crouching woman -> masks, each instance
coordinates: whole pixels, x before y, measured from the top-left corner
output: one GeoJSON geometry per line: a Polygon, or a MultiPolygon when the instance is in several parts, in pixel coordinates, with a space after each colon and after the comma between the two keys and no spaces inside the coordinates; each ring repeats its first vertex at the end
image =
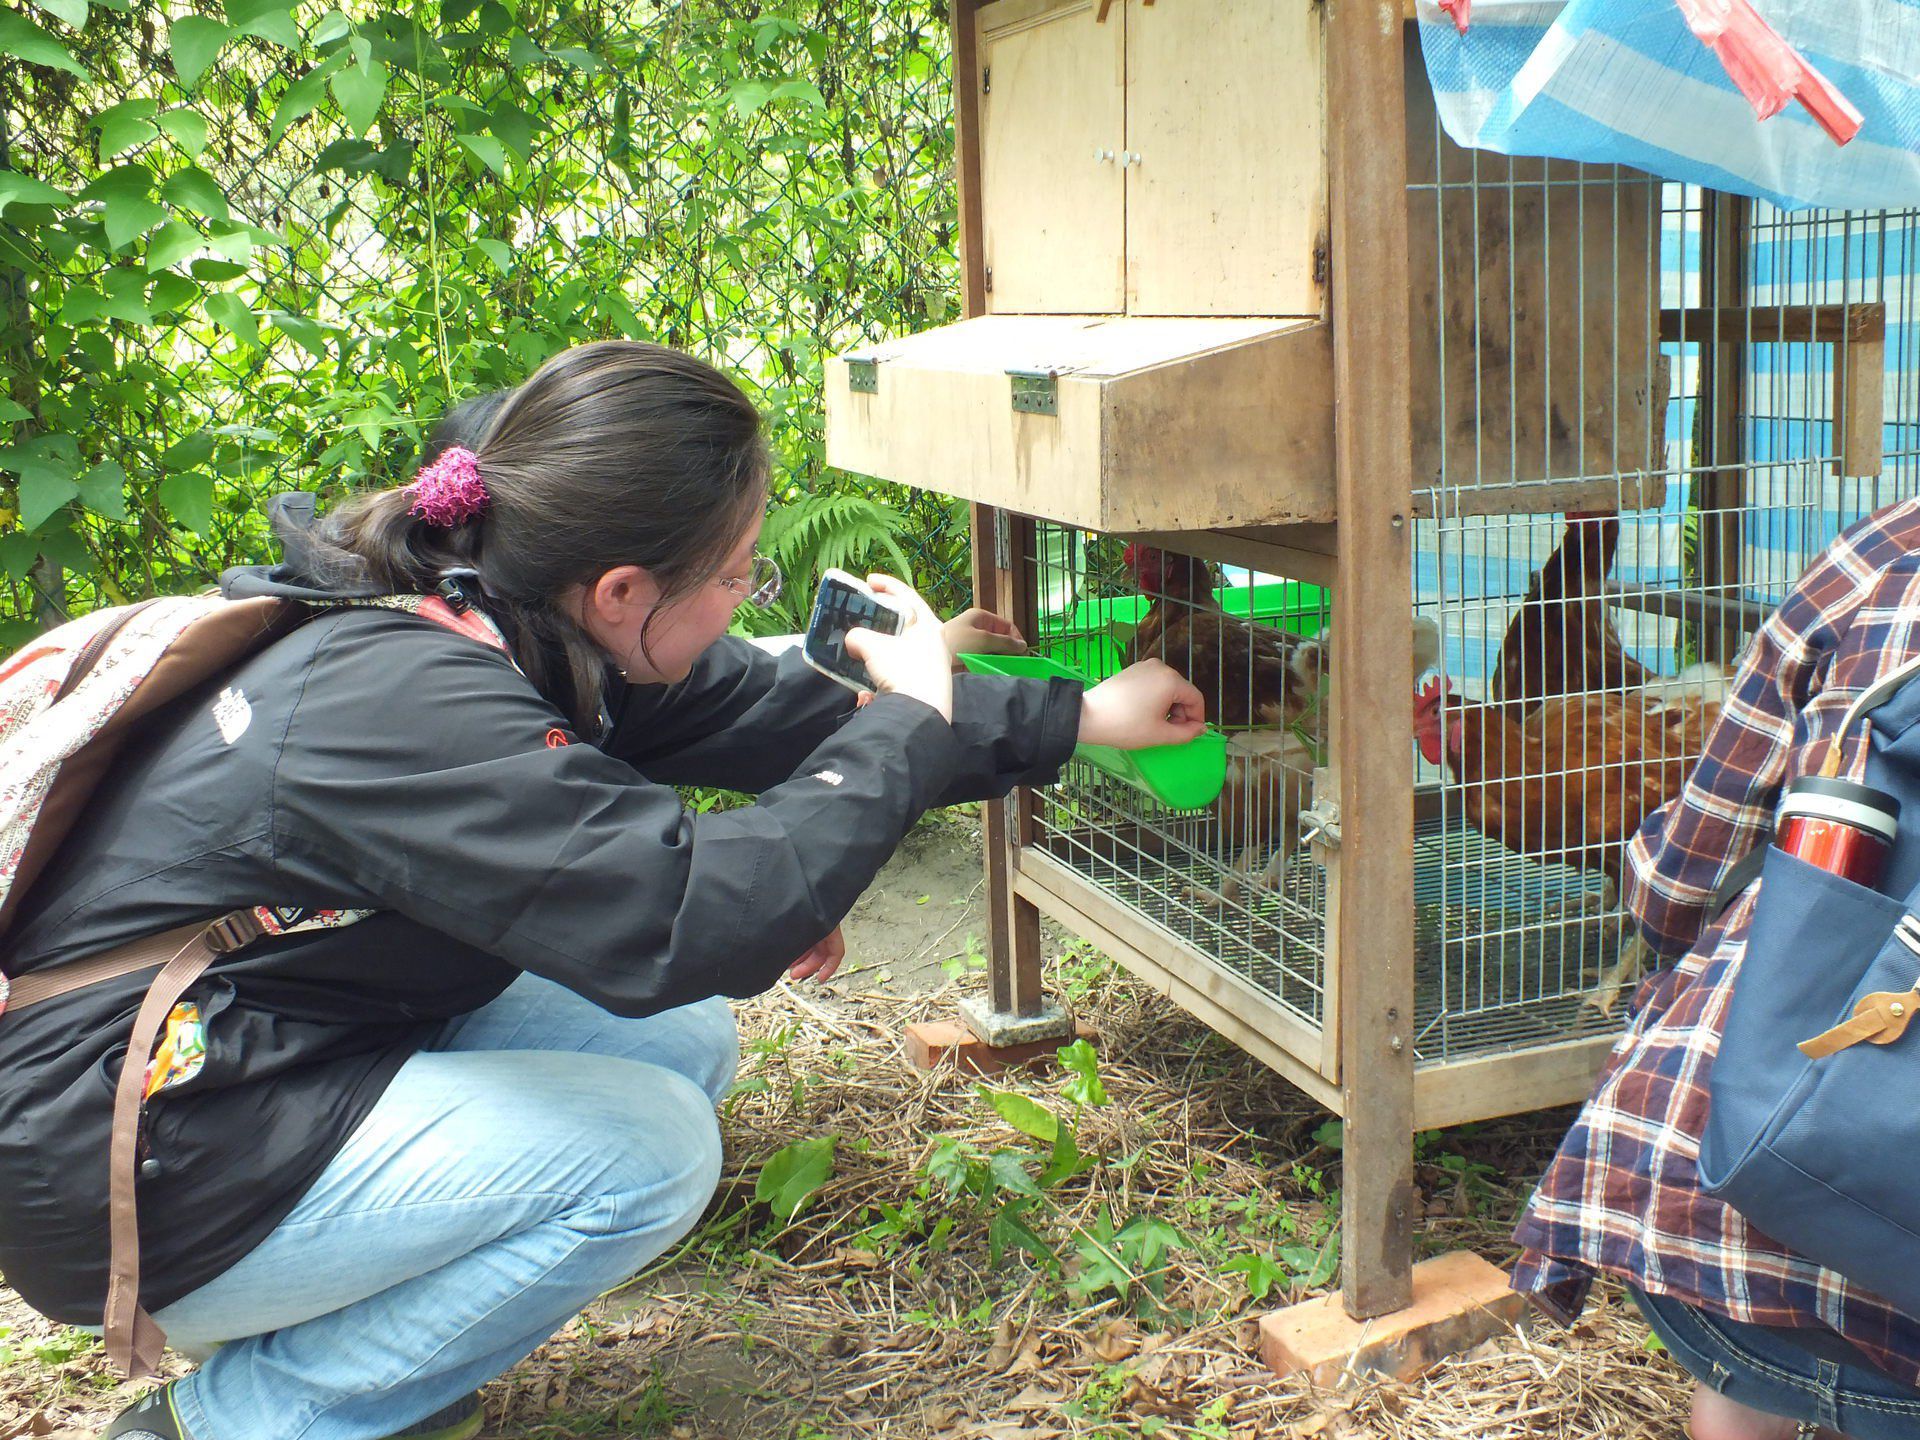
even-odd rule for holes
{"type": "MultiPolygon", "coordinates": [[[[825,978],[840,958],[839,922],[922,811],[1052,779],[1077,739],[1126,747],[1187,739],[1199,728],[1199,695],[1163,665],[1146,663],[1098,686],[952,676],[939,624],[906,584],[877,581],[911,616],[903,634],[851,637],[879,692],[866,706],[789,655],[775,659],[725,634],[739,604],[770,600],[778,575],[756,552],[769,464],[759,415],[729,379],[658,346],[608,342],[560,353],[510,396],[473,450],[451,450],[405,489],[364,496],[314,525],[296,501],[278,507],[284,563],[226,575],[227,594],[312,601],[314,617],[170,709],[129,747],[27,899],[4,961],[15,977],[242,907],[271,918],[267,936],[217,960],[171,1015],[147,1085],[139,1158],[140,1299],[177,1346],[208,1358],[119,1417],[106,1434],[178,1440],[364,1440],[393,1435],[468,1436],[480,1425],[474,1392],[691,1229],[717,1184],[722,1156],[713,1105],[734,1076],[738,1040],[727,1004],[791,976],[825,978]],[[757,804],[715,815],[691,815],[672,787],[683,783],[757,791],[757,804]]],[[[107,1142],[119,1075],[146,973],[75,989],[0,1023],[0,1270],[30,1304],[67,1324],[99,1324],[108,1291],[107,1142]]]]}

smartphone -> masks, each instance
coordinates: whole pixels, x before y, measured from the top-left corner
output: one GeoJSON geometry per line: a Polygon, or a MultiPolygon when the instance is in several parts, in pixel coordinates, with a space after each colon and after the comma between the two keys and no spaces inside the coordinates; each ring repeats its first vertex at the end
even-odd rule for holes
{"type": "Polygon", "coordinates": [[[898,634],[905,624],[906,614],[855,576],[831,567],[823,575],[802,646],[803,659],[814,669],[853,690],[874,690],[873,680],[864,664],[846,651],[845,638],[849,630],[862,627],[886,634],[898,634]]]}

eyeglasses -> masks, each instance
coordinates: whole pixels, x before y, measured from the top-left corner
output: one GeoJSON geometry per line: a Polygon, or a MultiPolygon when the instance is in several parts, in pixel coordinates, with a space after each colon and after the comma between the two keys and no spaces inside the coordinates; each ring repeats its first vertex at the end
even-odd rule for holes
{"type": "Polygon", "coordinates": [[[770,557],[756,553],[753,557],[749,577],[719,577],[714,583],[732,592],[757,608],[764,609],[772,605],[780,595],[783,583],[782,574],[776,562],[770,557]]]}

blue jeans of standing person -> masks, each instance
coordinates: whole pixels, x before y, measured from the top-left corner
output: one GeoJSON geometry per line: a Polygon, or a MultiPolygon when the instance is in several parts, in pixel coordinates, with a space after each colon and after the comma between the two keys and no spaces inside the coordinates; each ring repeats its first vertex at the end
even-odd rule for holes
{"type": "Polygon", "coordinates": [[[722,1149],[714,1106],[734,1078],[738,1036],[725,1001],[712,1000],[637,1021],[617,1018],[554,983],[526,975],[485,1008],[450,1023],[435,1046],[408,1059],[378,1103],[298,1204],[261,1244],[219,1277],[155,1315],[175,1346],[187,1352],[221,1346],[175,1388],[175,1410],[196,1440],[375,1440],[434,1413],[506,1370],[554,1334],[596,1296],[628,1279],[691,1230],[718,1184],[722,1149]]]}
{"type": "Polygon", "coordinates": [[[1877,1370],[1834,1331],[1813,1329],[1793,1332],[1723,1318],[1668,1296],[1652,1295],[1630,1286],[1629,1294],[1673,1357],[1697,1380],[1750,1409],[1838,1431],[1853,1440],[1916,1440],[1920,1435],[1920,1393],[1877,1370]]]}

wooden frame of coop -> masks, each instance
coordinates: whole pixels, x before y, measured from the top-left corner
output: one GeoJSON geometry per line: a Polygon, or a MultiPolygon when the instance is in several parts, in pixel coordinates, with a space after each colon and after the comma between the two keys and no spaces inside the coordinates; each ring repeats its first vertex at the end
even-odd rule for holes
{"type": "Polygon", "coordinates": [[[1706,197],[1697,295],[1662,302],[1660,181],[1615,171],[1599,190],[1584,167],[1468,154],[1440,136],[1413,33],[1354,0],[952,0],[964,322],[854,351],[827,366],[829,463],[972,501],[976,601],[1038,635],[1045,534],[1061,525],[1325,587],[1333,594],[1325,755],[1311,776],[1312,857],[1326,877],[1316,1021],[1087,876],[1031,792],[985,810],[991,1011],[1010,1018],[1043,1014],[1041,915],[1090,941],[1344,1119],[1342,1300],[1353,1317],[1382,1316],[1412,1300],[1413,1132],[1582,1099],[1615,1034],[1612,1022],[1544,1042],[1416,1064],[1415,834],[1442,792],[1417,790],[1410,712],[1415,676],[1413,544],[1416,527],[1513,514],[1657,508],[1666,494],[1667,345],[1696,345],[1700,416],[1690,471],[1703,488],[1702,587],[1611,586],[1608,604],[1697,626],[1702,655],[1730,661],[1766,608],[1740,597],[1743,367],[1756,344],[1832,345],[1833,468],[1850,476],[1879,473],[1885,312],[1878,304],[1751,306],[1741,282],[1748,202],[1706,197]],[[1529,348],[1595,359],[1555,387],[1529,371],[1529,348]]]}

